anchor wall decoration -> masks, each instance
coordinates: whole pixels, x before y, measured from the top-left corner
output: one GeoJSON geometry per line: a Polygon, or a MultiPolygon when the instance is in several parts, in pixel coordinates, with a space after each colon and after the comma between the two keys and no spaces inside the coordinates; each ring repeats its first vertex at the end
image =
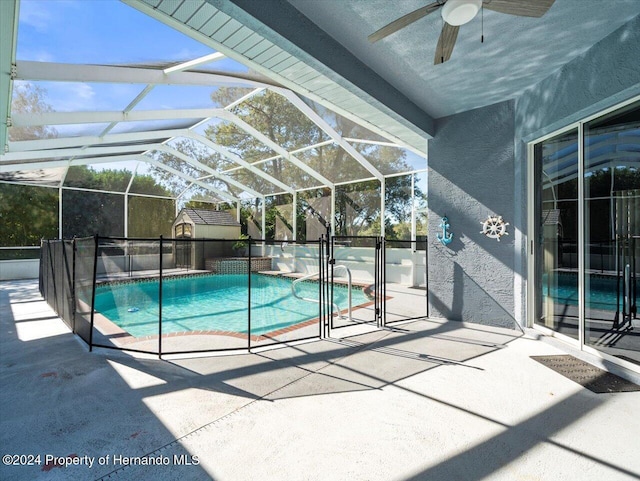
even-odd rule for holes
{"type": "Polygon", "coordinates": [[[437,238],[441,244],[445,246],[451,243],[453,238],[453,233],[447,231],[450,227],[448,222],[448,218],[446,217],[442,217],[442,221],[439,227],[443,228],[442,229],[442,235],[437,234],[437,238]]]}

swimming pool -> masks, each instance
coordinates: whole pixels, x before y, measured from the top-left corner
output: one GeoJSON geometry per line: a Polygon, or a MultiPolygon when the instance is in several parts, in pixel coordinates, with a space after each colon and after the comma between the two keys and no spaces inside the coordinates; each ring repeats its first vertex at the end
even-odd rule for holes
{"type": "MultiPolygon", "coordinates": [[[[587,303],[587,308],[611,311],[615,311],[622,308],[622,296],[618,301],[617,292],[617,285],[618,281],[616,277],[608,276],[596,276],[594,275],[589,277],[589,296],[586,301],[587,303]]],[[[556,279],[557,284],[549,285],[547,275],[543,276],[543,297],[551,296],[558,304],[573,305],[578,305],[578,279],[577,274],[567,273],[559,273],[556,279]]],[[[637,280],[637,288],[636,292],[640,292],[640,285],[637,280]]]]}
{"type": "MultiPolygon", "coordinates": [[[[247,274],[224,274],[181,277],[163,279],[162,318],[162,334],[190,331],[209,331],[241,333],[248,333],[247,274]]],[[[96,289],[94,309],[115,324],[135,337],[158,335],[159,304],[157,279],[131,282],[99,285],[96,289]]],[[[318,317],[318,304],[300,300],[293,296],[291,290],[292,279],[279,276],[251,274],[251,335],[258,335],[295,325],[318,317]]],[[[296,292],[302,297],[318,299],[318,283],[305,281],[296,284],[296,292]]],[[[341,310],[348,307],[348,290],[345,286],[334,285],[334,302],[341,310]]],[[[361,288],[354,287],[352,293],[352,305],[356,306],[370,301],[361,288]]]]}

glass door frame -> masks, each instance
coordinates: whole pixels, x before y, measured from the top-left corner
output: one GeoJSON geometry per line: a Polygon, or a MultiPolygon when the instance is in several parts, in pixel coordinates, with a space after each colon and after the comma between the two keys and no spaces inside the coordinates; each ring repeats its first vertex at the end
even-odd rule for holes
{"type": "Polygon", "coordinates": [[[527,327],[532,328],[544,334],[558,339],[580,350],[608,361],[635,372],[640,373],[640,366],[611,355],[587,345],[585,340],[585,240],[584,221],[585,217],[584,186],[584,128],[587,123],[639,101],[640,95],[632,98],[572,123],[527,143],[526,147],[527,163],[527,253],[527,327]],[[576,129],[578,133],[578,254],[578,336],[577,340],[553,330],[535,323],[537,296],[542,294],[537,292],[535,275],[537,271],[537,263],[542,261],[536,257],[535,238],[537,230],[536,191],[541,186],[535,185],[535,163],[534,148],[536,144],[576,129]]]}

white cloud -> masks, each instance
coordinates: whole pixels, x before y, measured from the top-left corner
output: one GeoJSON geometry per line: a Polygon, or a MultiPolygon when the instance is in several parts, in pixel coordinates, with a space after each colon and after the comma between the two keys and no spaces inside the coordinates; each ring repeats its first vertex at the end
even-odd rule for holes
{"type": "Polygon", "coordinates": [[[36,1],[23,1],[20,5],[20,22],[33,28],[40,32],[46,32],[54,17],[51,11],[47,8],[48,6],[47,2],[36,1]]]}
{"type": "Polygon", "coordinates": [[[96,102],[96,93],[93,87],[89,84],[77,82],[50,83],[46,87],[49,93],[54,109],[58,111],[86,111],[96,109],[95,100],[96,102]]]}
{"type": "Polygon", "coordinates": [[[64,18],[70,9],[77,10],[80,6],[83,0],[22,0],[20,3],[20,23],[31,27],[40,32],[47,32],[53,27],[60,24],[61,18],[64,18]]]}
{"type": "Polygon", "coordinates": [[[76,84],[71,84],[71,86],[74,90],[77,97],[84,100],[90,100],[94,98],[95,92],[91,86],[87,84],[83,83],[76,84]]]}
{"type": "Polygon", "coordinates": [[[34,59],[35,57],[35,61],[42,62],[54,62],[55,58],[53,54],[49,52],[45,51],[39,51],[41,52],[36,52],[33,56],[34,59]]]}

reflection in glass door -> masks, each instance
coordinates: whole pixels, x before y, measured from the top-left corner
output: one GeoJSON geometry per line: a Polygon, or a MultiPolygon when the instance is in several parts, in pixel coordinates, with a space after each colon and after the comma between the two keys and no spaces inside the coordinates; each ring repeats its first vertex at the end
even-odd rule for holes
{"type": "Polygon", "coordinates": [[[584,228],[585,244],[585,344],[623,359],[640,364],[640,323],[637,310],[640,255],[640,106],[635,104],[584,124],[584,200],[585,224],[584,228]]]}
{"type": "Polygon", "coordinates": [[[574,129],[535,145],[535,185],[542,187],[536,193],[537,250],[536,277],[537,297],[535,323],[578,340],[578,258],[577,254],[578,236],[578,129],[574,129]]]}
{"type": "Polygon", "coordinates": [[[638,315],[638,304],[640,293],[640,101],[586,122],[575,128],[540,142],[534,145],[534,192],[533,232],[536,248],[534,252],[534,323],[579,341],[582,345],[640,366],[640,319],[638,315]]]}

